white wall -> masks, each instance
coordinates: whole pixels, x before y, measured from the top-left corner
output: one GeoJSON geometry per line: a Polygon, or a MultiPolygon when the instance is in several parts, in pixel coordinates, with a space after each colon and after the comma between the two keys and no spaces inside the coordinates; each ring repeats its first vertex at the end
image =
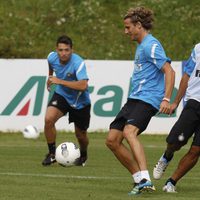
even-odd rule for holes
{"type": "MultiPolygon", "coordinates": [[[[44,117],[49,94],[47,90],[42,87],[45,80],[48,72],[48,66],[46,60],[40,59],[0,59],[0,68],[1,72],[0,85],[1,96],[0,101],[0,130],[4,131],[11,130],[23,130],[26,125],[32,124],[42,130],[44,125],[44,117]],[[31,78],[35,77],[35,80],[41,80],[40,84],[36,81],[33,87],[29,87],[31,78]],[[37,93],[40,97],[44,95],[43,101],[35,102],[37,93]],[[21,94],[15,101],[11,102],[21,89],[21,94]],[[41,102],[41,110],[37,107],[41,102]],[[35,114],[33,109],[37,110],[35,114]]],[[[90,87],[94,89],[91,94],[92,106],[90,131],[99,129],[108,130],[110,122],[114,119],[115,114],[126,101],[128,94],[130,78],[133,70],[133,61],[108,61],[86,60],[87,69],[90,80],[89,81],[90,87]],[[102,103],[102,101],[107,101],[107,103],[102,103]],[[115,110],[112,106],[116,106],[115,110]]],[[[175,117],[153,117],[146,131],[149,133],[168,133],[173,124],[177,120],[177,116],[175,117]]],[[[182,62],[172,62],[172,65],[176,72],[176,80],[175,87],[178,88],[182,72],[182,62]]],[[[68,119],[64,116],[57,124],[57,129],[73,130],[73,125],[68,125],[68,119]]],[[[177,115],[179,115],[183,105],[180,105],[177,111],[177,115]]]]}

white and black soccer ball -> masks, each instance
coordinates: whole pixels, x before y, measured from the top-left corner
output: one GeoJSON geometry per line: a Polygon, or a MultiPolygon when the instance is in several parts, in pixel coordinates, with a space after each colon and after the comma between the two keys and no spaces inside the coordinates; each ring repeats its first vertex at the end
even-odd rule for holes
{"type": "Polygon", "coordinates": [[[36,127],[32,125],[29,125],[25,127],[22,133],[23,133],[24,138],[31,139],[37,139],[39,137],[40,133],[36,127]]]}
{"type": "Polygon", "coordinates": [[[80,148],[79,150],[78,146],[71,142],[65,142],[63,143],[62,143],[56,148],[56,152],[55,157],[57,162],[61,165],[67,167],[67,166],[71,166],[75,165],[75,164],[78,160],[80,157],[80,148]]]}

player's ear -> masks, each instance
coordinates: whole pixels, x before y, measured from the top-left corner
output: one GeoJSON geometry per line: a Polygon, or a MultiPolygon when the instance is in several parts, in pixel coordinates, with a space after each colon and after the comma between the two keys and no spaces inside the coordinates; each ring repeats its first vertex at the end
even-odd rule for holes
{"type": "Polygon", "coordinates": [[[142,27],[141,21],[140,23],[138,20],[137,25],[140,30],[142,27]]]}

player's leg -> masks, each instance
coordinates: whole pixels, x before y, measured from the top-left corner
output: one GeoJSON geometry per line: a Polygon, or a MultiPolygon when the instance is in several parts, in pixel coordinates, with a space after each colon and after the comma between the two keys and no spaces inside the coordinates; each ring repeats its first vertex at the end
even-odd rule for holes
{"type": "Polygon", "coordinates": [[[55,159],[56,141],[56,132],[55,123],[63,116],[68,112],[68,108],[69,106],[64,98],[60,95],[56,93],[54,93],[48,105],[45,117],[44,133],[45,133],[47,143],[49,152],[48,153],[42,163],[45,166],[50,165],[50,164],[55,162],[56,161],[55,159]]]}
{"type": "Polygon", "coordinates": [[[51,143],[55,142],[56,138],[56,131],[55,124],[58,120],[59,119],[63,116],[63,114],[59,109],[55,107],[49,106],[47,109],[45,117],[45,121],[44,130],[47,142],[47,143],[51,143]]]}
{"type": "Polygon", "coordinates": [[[177,182],[180,179],[190,170],[194,167],[198,160],[200,155],[200,146],[191,146],[190,150],[183,156],[179,163],[177,168],[171,177],[173,180],[177,182]]]}
{"type": "Polygon", "coordinates": [[[75,134],[79,144],[80,150],[80,158],[77,163],[77,165],[80,165],[85,166],[85,163],[88,157],[87,150],[88,152],[89,139],[87,135],[87,131],[85,130],[80,129],[79,127],[75,125],[75,134]]]}
{"type": "Polygon", "coordinates": [[[140,171],[139,167],[135,161],[134,163],[134,160],[132,156],[132,154],[128,148],[122,143],[124,138],[123,135],[123,131],[126,121],[126,115],[130,114],[129,113],[129,109],[128,108],[129,104],[129,100],[123,107],[120,111],[116,117],[110,125],[110,130],[108,135],[106,139],[106,144],[109,149],[113,152],[116,157],[121,163],[124,167],[126,167],[129,172],[133,175],[138,172],[140,171]]]}
{"type": "Polygon", "coordinates": [[[156,109],[151,106],[151,105],[141,101],[135,100],[128,100],[128,101],[117,116],[115,120],[111,123],[109,135],[107,139],[107,146],[112,150],[115,155],[126,168],[131,172],[135,181],[139,173],[140,184],[136,185],[133,189],[129,194],[137,194],[147,186],[146,183],[148,183],[148,187],[154,191],[154,188],[150,181],[148,170],[146,170],[146,159],[144,154],[144,150],[140,142],[137,137],[138,134],[144,130],[147,126],[152,116],[156,113],[156,109]],[[125,137],[132,151],[129,151],[124,145],[123,147],[122,141],[125,137]],[[144,180],[141,179],[144,178],[144,180]],[[145,184],[144,182],[145,179],[145,184]]]}
{"type": "Polygon", "coordinates": [[[56,142],[55,144],[56,138],[56,131],[55,124],[59,118],[60,119],[63,115],[63,114],[59,109],[55,107],[49,106],[47,109],[45,117],[45,122],[44,131],[46,138],[47,143],[49,152],[48,153],[42,163],[45,166],[55,162],[55,158],[56,142]]]}
{"type": "Polygon", "coordinates": [[[167,147],[165,151],[155,166],[153,172],[153,177],[156,179],[160,179],[173,157],[175,151],[178,151],[182,146],[186,144],[188,140],[193,134],[198,125],[199,124],[197,115],[194,111],[194,107],[193,102],[188,101],[187,105],[184,108],[177,122],[175,123],[166,139],[167,143],[167,147]]]}
{"type": "Polygon", "coordinates": [[[179,150],[182,146],[183,145],[173,144],[167,144],[167,147],[165,151],[160,158],[156,164],[153,170],[153,178],[156,179],[160,179],[164,173],[173,157],[174,156],[174,152],[179,150]]]}
{"type": "Polygon", "coordinates": [[[131,151],[123,144],[123,129],[126,121],[125,118],[124,118],[128,110],[127,103],[126,103],[122,109],[116,117],[114,121],[110,124],[110,130],[106,140],[106,144],[108,148],[112,151],[115,156],[120,162],[131,174],[133,179],[134,185],[133,190],[132,188],[131,194],[139,194],[140,192],[138,186],[138,185],[141,180],[140,171],[139,167],[133,158],[131,151]]]}
{"type": "Polygon", "coordinates": [[[163,191],[170,193],[172,193],[176,192],[176,187],[175,187],[177,182],[189,171],[195,166],[199,158],[200,154],[200,146],[192,146],[188,152],[182,157],[176,169],[172,175],[166,182],[163,188],[163,191]]]}
{"type": "Polygon", "coordinates": [[[74,122],[75,126],[75,133],[77,140],[79,144],[80,150],[80,158],[77,162],[76,165],[83,166],[85,166],[85,163],[88,158],[88,150],[89,140],[87,132],[88,127],[89,129],[90,117],[90,113],[91,105],[87,105],[87,106],[83,108],[78,110],[76,109],[70,109],[69,114],[69,123],[74,122]]]}
{"type": "Polygon", "coordinates": [[[176,169],[172,175],[166,182],[164,188],[163,186],[163,191],[168,192],[176,192],[176,188],[175,187],[177,182],[189,171],[195,166],[199,158],[200,154],[200,125],[198,125],[195,131],[193,139],[193,142],[190,149],[181,159],[176,169]]]}
{"type": "Polygon", "coordinates": [[[124,138],[123,139],[122,131],[115,129],[110,129],[109,133],[106,140],[106,144],[107,146],[113,153],[123,166],[127,168],[128,171],[132,174],[134,174],[139,171],[139,167],[136,162],[134,162],[132,155],[130,151],[122,142],[124,138]]]}
{"type": "Polygon", "coordinates": [[[123,132],[123,136],[127,141],[130,147],[137,164],[138,164],[140,171],[145,170],[147,170],[147,164],[145,155],[143,146],[139,140],[138,136],[139,130],[136,126],[131,125],[127,124],[129,125],[126,125],[123,132]]]}
{"type": "MultiPolygon", "coordinates": [[[[127,141],[131,149],[135,162],[136,161],[138,168],[139,166],[140,176],[141,180],[138,185],[139,192],[146,191],[154,191],[155,189],[155,188],[152,183],[150,177],[147,167],[147,163],[146,158],[144,151],[143,145],[141,143],[138,137],[139,130],[140,129],[135,126],[131,125],[127,124],[129,125],[126,125],[123,132],[123,136],[127,141]]],[[[135,186],[132,191],[128,194],[130,195],[134,194],[135,188],[135,186]]]]}
{"type": "Polygon", "coordinates": [[[141,176],[141,182],[139,183],[139,187],[140,191],[146,191],[144,190],[150,191],[154,191],[155,189],[151,181],[148,169],[147,168],[146,156],[145,155],[143,146],[139,139],[138,135],[145,130],[149,123],[152,117],[156,114],[157,110],[151,105],[142,101],[138,100],[131,100],[129,103],[128,107],[129,113],[127,116],[126,124],[123,131],[123,136],[127,141],[131,149],[132,154],[139,168],[141,176]]]}
{"type": "MultiPolygon", "coordinates": [[[[128,148],[123,144],[123,138],[124,140],[122,133],[124,133],[120,130],[116,130],[118,129],[111,128],[107,137],[106,142],[107,147],[112,151],[115,156],[120,162],[132,175],[133,180],[134,184],[132,191],[128,194],[131,195],[136,195],[140,193],[140,191],[138,185],[141,180],[141,176],[139,167],[138,165],[133,158],[132,154],[128,148]]],[[[113,127],[113,122],[112,125],[113,127]]]]}

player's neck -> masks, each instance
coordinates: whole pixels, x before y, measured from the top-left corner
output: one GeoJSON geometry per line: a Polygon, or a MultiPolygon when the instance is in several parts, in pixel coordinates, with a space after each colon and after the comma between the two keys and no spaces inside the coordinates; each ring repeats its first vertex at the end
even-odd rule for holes
{"type": "Polygon", "coordinates": [[[142,31],[140,35],[140,38],[139,36],[137,42],[140,44],[143,40],[149,33],[149,31],[145,31],[147,30],[143,31],[142,31]]]}

